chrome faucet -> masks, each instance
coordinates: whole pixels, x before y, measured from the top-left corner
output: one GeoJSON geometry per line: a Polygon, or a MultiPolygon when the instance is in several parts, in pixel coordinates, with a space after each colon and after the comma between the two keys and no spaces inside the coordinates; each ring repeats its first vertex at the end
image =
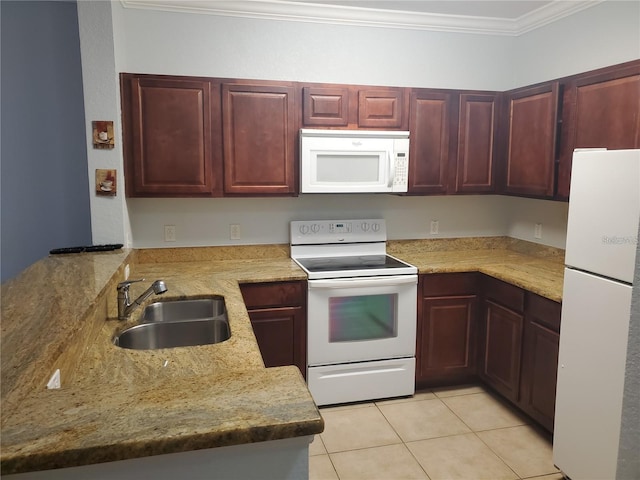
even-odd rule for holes
{"type": "Polygon", "coordinates": [[[117,287],[118,295],[117,299],[118,303],[118,319],[123,320],[127,319],[133,310],[134,310],[152,294],[154,293],[158,295],[165,293],[168,290],[163,280],[157,280],[143,293],[134,301],[130,303],[129,288],[132,283],[141,282],[145,279],[140,279],[138,280],[130,280],[119,283],[117,287]]]}

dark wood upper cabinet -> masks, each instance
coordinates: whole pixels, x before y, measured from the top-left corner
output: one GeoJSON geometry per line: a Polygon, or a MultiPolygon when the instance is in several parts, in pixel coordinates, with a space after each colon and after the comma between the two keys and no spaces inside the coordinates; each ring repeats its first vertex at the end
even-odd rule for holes
{"type": "Polygon", "coordinates": [[[484,193],[493,192],[495,187],[494,177],[498,111],[496,94],[468,94],[462,93],[460,97],[457,155],[455,189],[456,193],[484,193]]]}
{"type": "Polygon", "coordinates": [[[640,60],[606,68],[568,78],[565,82],[563,109],[563,134],[559,164],[557,197],[563,199],[568,198],[569,194],[572,155],[575,148],[588,148],[629,149],[640,148],[640,60]]]}
{"type": "Polygon", "coordinates": [[[356,85],[324,84],[311,84],[302,84],[302,127],[362,129],[380,129],[401,130],[407,128],[407,105],[408,97],[403,87],[375,87],[356,85]]]}
{"type": "Polygon", "coordinates": [[[349,124],[350,96],[350,89],[346,86],[307,86],[302,88],[302,98],[303,126],[308,127],[345,127],[349,124]]]}
{"type": "Polygon", "coordinates": [[[299,129],[294,86],[276,82],[266,83],[226,83],[222,85],[223,130],[224,146],[224,195],[240,194],[245,195],[292,195],[297,193],[297,141],[299,129]]]}
{"type": "Polygon", "coordinates": [[[298,128],[411,130],[408,194],[425,195],[500,193],[558,200],[568,200],[572,157],[574,148],[604,147],[609,149],[640,148],[640,59],[630,62],[506,92],[389,87],[135,74],[121,74],[126,196],[168,197],[297,195],[299,180],[298,128]]]}
{"type": "Polygon", "coordinates": [[[123,113],[123,123],[126,182],[127,196],[212,196],[221,194],[221,165],[220,86],[208,79],[180,77],[136,75],[123,74],[121,78],[123,113]]]}
{"type": "Polygon", "coordinates": [[[555,194],[555,167],[560,89],[559,82],[552,82],[543,85],[510,91],[505,94],[505,107],[503,128],[506,146],[504,158],[505,164],[504,173],[504,193],[549,198],[555,194]]]}
{"type": "Polygon", "coordinates": [[[405,89],[392,87],[394,88],[359,89],[358,94],[358,126],[362,128],[378,128],[401,129],[404,123],[405,107],[404,103],[405,95],[405,89]]]}
{"type": "Polygon", "coordinates": [[[452,130],[452,124],[457,125],[457,117],[454,112],[451,93],[437,92],[430,90],[414,89],[411,94],[409,123],[410,137],[409,170],[408,193],[415,194],[447,194],[449,179],[449,167],[452,147],[455,145],[451,138],[452,130]]]}

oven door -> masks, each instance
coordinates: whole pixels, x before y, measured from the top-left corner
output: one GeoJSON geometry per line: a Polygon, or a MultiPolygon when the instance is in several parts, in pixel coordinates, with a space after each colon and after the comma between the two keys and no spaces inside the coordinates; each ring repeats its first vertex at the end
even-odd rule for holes
{"type": "Polygon", "coordinates": [[[415,353],[417,313],[417,275],[312,280],[308,280],[308,364],[313,366],[408,357],[413,357],[415,353]]]}

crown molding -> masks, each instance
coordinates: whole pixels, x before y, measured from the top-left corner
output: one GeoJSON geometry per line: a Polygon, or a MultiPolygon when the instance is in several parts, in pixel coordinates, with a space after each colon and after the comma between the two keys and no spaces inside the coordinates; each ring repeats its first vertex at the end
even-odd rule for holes
{"type": "Polygon", "coordinates": [[[336,5],[305,3],[282,0],[119,0],[125,8],[155,10],[171,12],[264,19],[361,26],[451,32],[496,35],[518,36],[600,3],[607,0],[588,0],[554,1],[516,19],[439,14],[367,8],[336,5]]]}

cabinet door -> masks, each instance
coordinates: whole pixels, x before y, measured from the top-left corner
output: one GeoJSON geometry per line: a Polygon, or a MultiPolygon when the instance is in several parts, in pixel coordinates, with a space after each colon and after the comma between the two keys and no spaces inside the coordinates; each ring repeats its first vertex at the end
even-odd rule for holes
{"type": "Polygon", "coordinates": [[[521,400],[522,408],[545,427],[548,431],[553,431],[553,423],[555,408],[556,387],[559,346],[559,335],[534,322],[529,322],[526,327],[523,361],[521,400]]]}
{"type": "Polygon", "coordinates": [[[477,299],[476,295],[423,298],[422,313],[420,320],[417,350],[417,381],[432,381],[469,377],[475,373],[475,358],[477,299]]]}
{"type": "Polygon", "coordinates": [[[437,274],[419,275],[419,285],[418,318],[416,352],[416,382],[421,387],[432,386],[472,381],[476,373],[476,366],[479,275],[475,273],[447,273],[437,274]]]}
{"type": "Polygon", "coordinates": [[[402,128],[403,124],[404,106],[404,89],[400,88],[379,88],[375,89],[360,89],[358,93],[358,126],[364,128],[386,128],[397,129],[402,128]]]}
{"type": "Polygon", "coordinates": [[[452,121],[451,94],[417,90],[413,90],[411,95],[409,127],[411,140],[410,144],[408,193],[429,194],[443,194],[447,192],[450,154],[451,146],[450,138],[452,121]]]}
{"type": "Polygon", "coordinates": [[[127,196],[209,196],[220,193],[221,151],[219,86],[205,79],[122,75],[123,96],[124,136],[127,196]]]}
{"type": "Polygon", "coordinates": [[[460,94],[459,127],[457,153],[456,184],[456,193],[485,193],[494,191],[494,161],[497,111],[496,104],[496,94],[460,94]]]}
{"type": "Polygon", "coordinates": [[[564,128],[563,139],[558,176],[558,197],[567,199],[569,195],[571,165],[573,150],[579,148],[633,149],[640,148],[640,60],[611,68],[603,69],[591,74],[580,75],[567,83],[564,94],[565,98],[563,116],[564,128]]]}
{"type": "Polygon", "coordinates": [[[306,301],[306,283],[301,280],[291,282],[255,283],[241,285],[240,289],[249,314],[257,341],[266,366],[297,365],[302,373],[306,378],[306,356],[307,334],[306,301]]]}
{"type": "Polygon", "coordinates": [[[523,316],[490,300],[485,300],[484,339],[482,348],[483,354],[482,377],[492,386],[503,395],[514,402],[518,401],[522,344],[523,324],[523,316]]]}
{"type": "Polygon", "coordinates": [[[297,365],[304,377],[306,375],[306,338],[304,325],[306,321],[304,310],[300,305],[296,307],[286,307],[250,310],[249,315],[256,338],[266,367],[297,365]]]}
{"type": "Polygon", "coordinates": [[[507,120],[506,150],[505,193],[517,194],[547,198],[554,196],[555,182],[555,165],[558,119],[559,85],[557,81],[546,85],[514,91],[506,95],[507,120]]]}
{"type": "Polygon", "coordinates": [[[349,122],[349,105],[350,95],[349,88],[345,86],[333,86],[329,87],[309,86],[302,89],[303,115],[303,125],[312,127],[319,126],[347,126],[349,122]]]}
{"type": "Polygon", "coordinates": [[[266,195],[271,194],[283,195],[296,193],[297,166],[296,155],[296,147],[298,126],[295,99],[295,89],[290,85],[224,84],[222,94],[224,150],[224,194],[266,195]]]}
{"type": "Polygon", "coordinates": [[[561,304],[552,301],[527,292],[527,308],[525,312],[525,323],[522,372],[520,392],[520,407],[548,430],[553,431],[558,363],[560,322],[561,316],[561,304]]]}

